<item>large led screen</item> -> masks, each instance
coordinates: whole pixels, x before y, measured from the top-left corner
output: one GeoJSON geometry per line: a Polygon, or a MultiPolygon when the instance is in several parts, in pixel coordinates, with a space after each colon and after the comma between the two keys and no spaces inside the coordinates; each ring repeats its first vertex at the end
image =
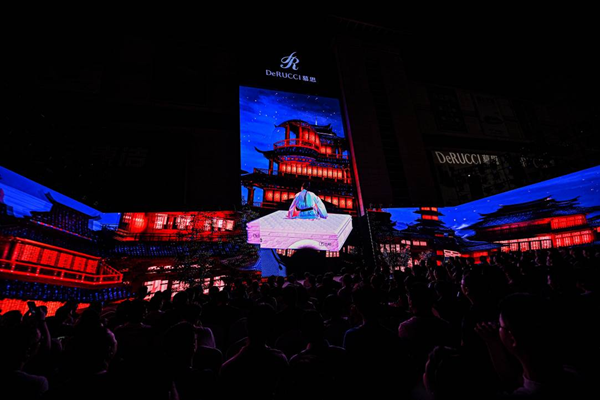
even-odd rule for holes
{"type": "Polygon", "coordinates": [[[242,202],[258,209],[262,217],[248,224],[249,242],[259,244],[263,248],[289,249],[310,248],[335,251],[339,250],[352,229],[351,215],[355,213],[356,204],[349,144],[346,138],[338,99],[318,96],[269,90],[242,86],[240,90],[241,188],[242,202]]]}
{"type": "Polygon", "coordinates": [[[418,208],[392,208],[382,210],[391,214],[391,221],[402,245],[409,245],[422,251],[445,251],[445,254],[482,254],[489,250],[510,251],[526,251],[586,244],[596,242],[600,225],[599,217],[600,209],[600,166],[567,175],[453,207],[437,208],[425,204],[418,208]]]}

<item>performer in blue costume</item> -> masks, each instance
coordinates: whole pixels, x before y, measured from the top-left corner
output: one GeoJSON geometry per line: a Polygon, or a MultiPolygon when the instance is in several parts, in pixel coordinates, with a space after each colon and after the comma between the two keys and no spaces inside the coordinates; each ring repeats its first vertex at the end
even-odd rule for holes
{"type": "Polygon", "coordinates": [[[287,216],[288,218],[311,219],[327,218],[328,214],[324,204],[320,198],[314,193],[309,191],[310,186],[310,182],[304,182],[302,185],[301,191],[296,194],[294,199],[290,206],[287,216]]]}

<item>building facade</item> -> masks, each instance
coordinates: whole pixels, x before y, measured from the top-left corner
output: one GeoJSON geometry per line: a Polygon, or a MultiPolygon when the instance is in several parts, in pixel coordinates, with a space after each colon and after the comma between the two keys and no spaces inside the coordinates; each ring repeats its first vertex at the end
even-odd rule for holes
{"type": "Polygon", "coordinates": [[[496,243],[502,245],[502,251],[522,251],[546,249],[581,245],[593,243],[597,238],[597,221],[588,221],[587,215],[600,210],[600,206],[588,207],[581,207],[576,199],[557,201],[549,197],[529,202],[502,206],[495,212],[482,215],[480,221],[466,228],[476,231],[471,238],[496,243]]]}
{"type": "Polygon", "coordinates": [[[123,283],[123,274],[109,262],[103,250],[108,238],[97,223],[103,217],[100,212],[75,201],[4,168],[0,168],[0,307],[4,312],[15,308],[25,313],[27,309],[26,301],[35,301],[37,305],[45,305],[51,314],[66,301],[88,304],[94,301],[108,301],[131,297],[131,292],[123,283]]]}
{"type": "Polygon", "coordinates": [[[310,181],[312,191],[322,198],[329,212],[340,212],[356,214],[351,165],[348,154],[348,147],[346,139],[336,135],[329,126],[313,125],[301,120],[285,121],[279,127],[285,128],[285,138],[273,144],[273,149],[267,150],[255,149],[269,160],[269,166],[266,170],[255,168],[253,172],[242,176],[242,185],[248,189],[248,199],[243,199],[246,203],[268,209],[287,208],[304,181],[310,181]],[[254,204],[254,188],[261,188],[264,192],[262,204],[254,204]]]}

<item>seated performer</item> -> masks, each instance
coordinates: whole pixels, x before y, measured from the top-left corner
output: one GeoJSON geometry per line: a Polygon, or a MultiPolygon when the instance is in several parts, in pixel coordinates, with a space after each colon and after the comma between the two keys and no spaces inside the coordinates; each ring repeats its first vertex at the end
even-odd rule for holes
{"type": "Polygon", "coordinates": [[[310,219],[327,218],[327,212],[325,206],[320,198],[314,193],[309,191],[310,186],[310,182],[304,182],[302,185],[301,191],[296,194],[294,199],[290,206],[287,216],[289,218],[310,219]]]}

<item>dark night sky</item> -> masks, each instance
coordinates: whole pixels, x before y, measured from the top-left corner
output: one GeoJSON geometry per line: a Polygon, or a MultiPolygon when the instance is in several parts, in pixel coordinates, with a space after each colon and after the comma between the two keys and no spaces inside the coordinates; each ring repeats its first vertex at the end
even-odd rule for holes
{"type": "MultiPolygon", "coordinates": [[[[571,21],[562,9],[554,15],[539,13],[526,15],[523,10],[496,11],[487,14],[480,10],[470,10],[460,17],[460,11],[441,16],[410,10],[392,13],[379,9],[375,12],[362,9],[358,12],[342,11],[330,15],[390,28],[397,32],[392,39],[401,46],[404,62],[411,76],[420,80],[503,94],[548,99],[559,96],[570,102],[574,100],[594,100],[600,83],[596,76],[600,66],[596,54],[598,31],[595,24],[585,21],[584,9],[571,21]]],[[[62,52],[78,53],[91,45],[97,48],[112,42],[119,42],[119,37],[130,33],[151,38],[172,38],[176,41],[223,43],[228,46],[238,44],[272,47],[295,40],[311,43],[324,39],[322,24],[332,24],[332,20],[322,13],[286,13],[285,17],[267,16],[238,17],[227,15],[212,15],[199,18],[196,24],[181,24],[175,28],[158,31],[149,27],[137,29],[132,26],[123,29],[102,27],[85,24],[59,30],[53,22],[47,29],[42,25],[27,29],[21,28],[4,48],[15,66],[22,64],[29,69],[35,68],[23,61],[32,60],[39,64],[57,57],[62,52]]]]}
{"type": "MultiPolygon", "coordinates": [[[[522,97],[549,103],[568,103],[583,110],[590,104],[598,105],[600,62],[596,60],[597,38],[596,25],[583,20],[587,11],[579,10],[578,19],[569,19],[568,15],[550,16],[540,13],[524,16],[521,10],[506,10],[503,15],[486,13],[482,10],[470,10],[460,18],[445,15],[441,18],[408,10],[393,13],[383,9],[373,14],[362,10],[358,13],[344,12],[344,17],[391,28],[397,32],[390,40],[398,44],[410,79],[514,97],[522,97]]],[[[295,14],[279,18],[268,16],[237,19],[228,14],[202,16],[192,24],[181,24],[175,29],[150,27],[119,29],[110,24],[95,25],[86,21],[74,27],[52,19],[41,25],[19,25],[6,36],[3,45],[4,62],[0,66],[0,86],[4,112],[18,107],[18,114],[40,116],[47,104],[38,103],[36,97],[37,86],[49,72],[48,64],[59,63],[63,74],[77,76],[77,70],[90,59],[97,64],[118,58],[135,59],[135,54],[119,54],[119,47],[126,33],[148,38],[187,43],[191,49],[216,42],[216,47],[232,48],[246,44],[271,48],[288,41],[290,37],[310,43],[324,39],[322,21],[332,21],[321,14],[309,13],[299,16],[295,14]]],[[[39,126],[30,126],[27,132],[33,136],[45,133],[39,126]]],[[[11,128],[4,117],[0,128],[11,128]]],[[[109,64],[108,73],[115,73],[109,68],[119,68],[109,64]]],[[[585,112],[593,117],[594,109],[585,112]]],[[[329,26],[334,31],[339,27],[329,26]]]]}
{"type": "MultiPolygon", "coordinates": [[[[596,76],[600,66],[595,50],[599,35],[596,23],[586,22],[583,9],[578,13],[576,19],[569,19],[568,10],[561,10],[551,16],[546,11],[528,15],[522,10],[496,10],[485,13],[481,10],[471,10],[460,18],[451,13],[443,17],[409,12],[394,14],[360,12],[356,19],[393,29],[401,33],[404,62],[412,76],[421,80],[478,90],[486,90],[496,93],[549,100],[558,97],[567,101],[594,99],[600,86],[596,76]]],[[[347,14],[348,19],[354,14],[347,14]]]]}

